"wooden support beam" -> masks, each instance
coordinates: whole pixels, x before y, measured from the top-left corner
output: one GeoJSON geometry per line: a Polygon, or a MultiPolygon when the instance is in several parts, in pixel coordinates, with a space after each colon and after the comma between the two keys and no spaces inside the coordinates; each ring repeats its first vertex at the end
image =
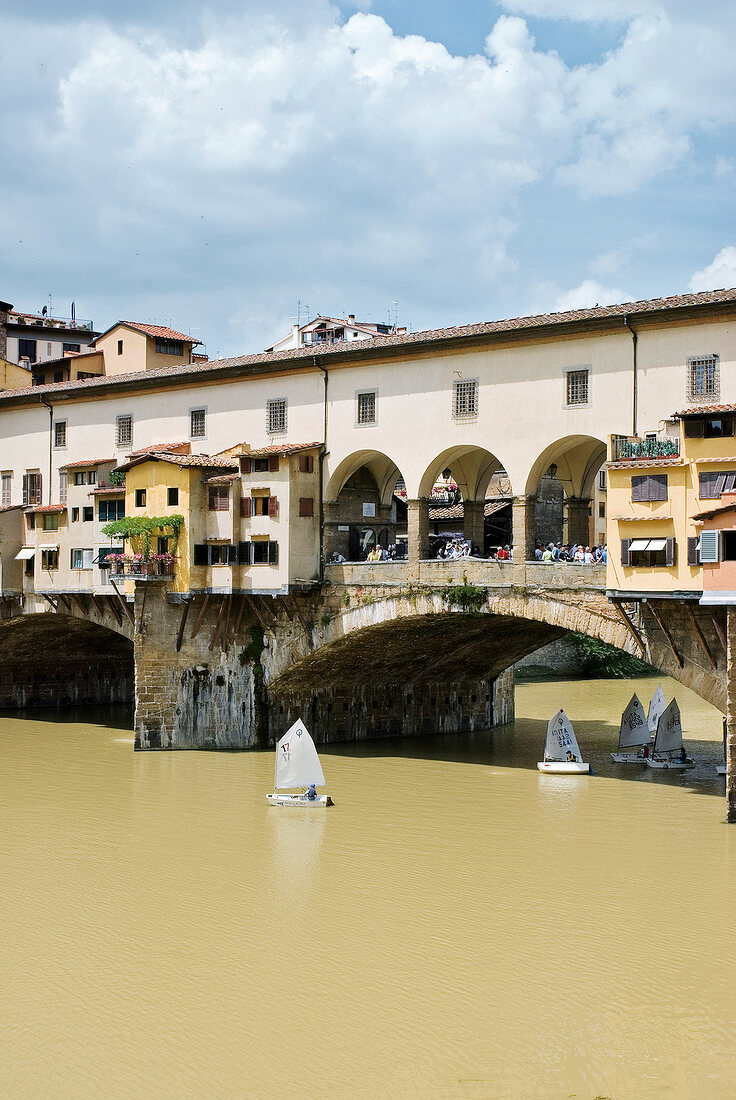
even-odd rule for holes
{"type": "Polygon", "coordinates": [[[274,597],[257,596],[252,598],[252,603],[254,607],[257,603],[265,619],[268,629],[272,629],[278,621],[278,604],[274,597]]]}
{"type": "Polygon", "coordinates": [[[190,600],[186,600],[183,605],[182,615],[175,644],[175,651],[180,652],[184,633],[190,606],[190,600]]]}
{"type": "Polygon", "coordinates": [[[104,618],[105,610],[104,604],[101,605],[96,594],[92,593],[90,596],[93,605],[97,613],[100,618],[104,618]]]}
{"type": "Polygon", "coordinates": [[[292,613],[296,615],[302,626],[307,637],[311,639],[311,628],[304,616],[295,597],[291,596],[281,598],[287,608],[291,607],[292,613]]]}
{"type": "Polygon", "coordinates": [[[638,632],[628,617],[620,601],[614,599],[612,602],[614,608],[630,634],[635,641],[643,656],[646,655],[646,647],[638,632]]]}
{"type": "Polygon", "coordinates": [[[713,669],[717,668],[717,663],[712,653],[696,617],[694,609],[689,601],[685,605],[686,610],[708,660],[713,669]]]}
{"type": "Polygon", "coordinates": [[[144,622],[145,608],[148,589],[148,585],[144,585],[139,618],[137,628],[137,634],[143,634],[144,630],[144,622]]]}
{"type": "Polygon", "coordinates": [[[48,595],[42,592],[42,597],[49,603],[51,607],[54,612],[58,612],[58,605],[54,603],[53,599],[48,595]]]}
{"type": "Polygon", "coordinates": [[[59,592],[57,595],[58,600],[60,600],[68,611],[71,611],[72,606],[69,600],[66,595],[59,592]]]}
{"type": "Polygon", "coordinates": [[[246,599],[241,595],[239,599],[238,611],[234,628],[233,639],[237,637],[239,630],[246,603],[246,599]]]}
{"type": "Polygon", "coordinates": [[[666,625],[661,615],[651,601],[648,601],[646,605],[660,628],[664,634],[667,640],[671,650],[677,661],[680,668],[684,667],[684,661],[676,646],[670,630],[666,625]]]}
{"type": "Polygon", "coordinates": [[[220,609],[216,623],[208,649],[213,650],[217,637],[219,633],[225,609],[226,600],[223,599],[220,606],[220,609]]]}
{"type": "Polygon", "coordinates": [[[191,639],[195,638],[207,608],[211,594],[207,593],[204,598],[203,603],[191,634],[191,639]]]}
{"type": "Polygon", "coordinates": [[[69,597],[82,613],[86,618],[88,615],[88,610],[86,604],[82,600],[81,596],[74,593],[69,593],[69,597]]]}
{"type": "Polygon", "coordinates": [[[122,616],[114,597],[110,595],[106,595],[107,605],[108,609],[111,611],[120,627],[122,624],[122,616]]]}
{"type": "Polygon", "coordinates": [[[132,626],[135,626],[135,619],[134,612],[119,590],[115,582],[111,578],[111,583],[114,588],[123,610],[127,616],[132,626]]]}
{"type": "Polygon", "coordinates": [[[727,646],[726,635],[722,625],[719,621],[717,613],[712,607],[710,612],[713,625],[718,637],[725,656],[727,653],[727,646]]]}
{"type": "MultiPolygon", "coordinates": [[[[259,607],[259,602],[257,597],[252,597],[250,604],[251,609],[253,612],[264,632],[269,628],[269,624],[262,611],[259,607]]],[[[242,612],[242,606],[241,608],[241,614],[242,612]]]]}
{"type": "Polygon", "coordinates": [[[227,606],[223,631],[223,636],[221,644],[224,651],[226,654],[228,651],[228,639],[230,619],[233,595],[228,595],[225,600],[227,606]]]}

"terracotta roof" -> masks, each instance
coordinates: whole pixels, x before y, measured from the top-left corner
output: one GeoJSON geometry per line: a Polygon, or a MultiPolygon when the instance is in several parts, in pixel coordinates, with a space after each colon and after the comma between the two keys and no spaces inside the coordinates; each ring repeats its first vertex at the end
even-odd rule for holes
{"type": "Polygon", "coordinates": [[[556,327],[562,336],[566,325],[618,317],[635,317],[660,312],[672,312],[700,306],[736,303],[736,288],[645,300],[588,309],[546,314],[389,336],[377,341],[360,341],[322,345],[318,352],[311,347],[253,354],[202,363],[161,367],[147,371],[133,372],[6,391],[0,394],[0,403],[14,403],[20,398],[36,399],[48,388],[56,392],[62,384],[68,392],[144,383],[160,380],[185,381],[190,378],[195,380],[204,375],[216,376],[220,370],[293,362],[297,366],[303,361],[305,368],[309,369],[315,356],[323,359],[348,352],[359,359],[371,359],[379,349],[408,347],[419,351],[433,343],[447,340],[508,333],[556,327]]]}
{"type": "Polygon", "coordinates": [[[47,514],[67,512],[67,506],[63,504],[56,504],[54,505],[43,505],[28,507],[24,508],[26,513],[49,513],[47,514]]]}
{"type": "Polygon", "coordinates": [[[10,504],[12,505],[6,505],[0,506],[0,513],[10,512],[9,511],[23,508],[23,505],[15,504],[16,505],[10,504]]]}
{"type": "Polygon", "coordinates": [[[58,468],[61,470],[67,470],[77,468],[87,468],[94,467],[105,464],[115,464],[116,460],[115,458],[105,458],[101,459],[83,460],[68,463],[65,465],[58,468]]]}
{"type": "MultiPolygon", "coordinates": [[[[434,505],[430,502],[428,510],[430,519],[434,520],[455,519],[463,518],[464,514],[464,505],[462,502],[454,505],[434,505]]],[[[487,501],[484,505],[484,515],[489,516],[511,505],[511,500],[501,500],[499,501],[487,501]]]]}
{"type": "Polygon", "coordinates": [[[660,516],[654,515],[648,516],[624,516],[612,517],[615,522],[673,522],[674,518],[669,515],[660,516]]]}
{"type": "Polygon", "coordinates": [[[736,405],[730,404],[714,404],[712,405],[703,405],[690,408],[673,414],[674,417],[684,418],[706,414],[717,413],[736,413],[736,405]]]}
{"type": "Polygon", "coordinates": [[[319,442],[309,442],[311,443],[293,444],[280,444],[268,446],[243,452],[244,457],[265,457],[271,455],[282,454],[286,455],[299,452],[305,450],[314,449],[322,446],[323,444],[319,442]]]}
{"type": "Polygon", "coordinates": [[[692,520],[697,521],[712,518],[718,515],[726,513],[730,511],[736,511],[736,502],[734,502],[693,515],[692,520]]]}
{"type": "Polygon", "coordinates": [[[718,463],[722,465],[736,464],[736,455],[731,456],[715,456],[699,457],[692,460],[695,464],[704,463],[718,463]]]}
{"type": "Polygon", "coordinates": [[[90,491],[88,495],[125,495],[125,485],[120,486],[100,486],[90,491]]]}
{"type": "Polygon", "coordinates": [[[184,334],[167,327],[136,322],[126,320],[122,320],[117,322],[105,331],[102,336],[106,335],[120,324],[131,328],[153,337],[168,339],[186,342],[196,346],[202,342],[194,338],[190,335],[184,334]]]}
{"type": "Polygon", "coordinates": [[[227,474],[215,475],[204,480],[207,485],[227,485],[239,478],[239,473],[227,474]]]}
{"type": "Polygon", "coordinates": [[[129,461],[120,465],[118,469],[123,471],[146,461],[164,461],[181,467],[208,468],[219,468],[232,470],[237,466],[237,462],[232,461],[206,455],[177,454],[170,452],[149,452],[133,458],[129,461]]]}
{"type": "Polygon", "coordinates": [[[605,465],[610,469],[619,469],[630,468],[634,469],[644,467],[669,466],[681,466],[685,464],[680,456],[663,456],[659,457],[647,457],[626,459],[609,462],[605,465]]]}
{"type": "Polygon", "coordinates": [[[177,452],[184,448],[187,450],[182,453],[191,453],[191,444],[187,441],[173,443],[158,443],[149,445],[135,450],[130,453],[130,458],[135,457],[152,452],[160,453],[165,452],[177,452]]]}

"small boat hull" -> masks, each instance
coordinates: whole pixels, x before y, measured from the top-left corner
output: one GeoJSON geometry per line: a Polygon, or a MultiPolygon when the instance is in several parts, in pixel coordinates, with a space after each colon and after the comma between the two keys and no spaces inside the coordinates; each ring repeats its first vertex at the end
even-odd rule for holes
{"type": "Polygon", "coordinates": [[[590,767],[588,763],[577,761],[545,761],[537,763],[537,767],[540,772],[555,774],[565,774],[576,775],[589,774],[590,767]]]}
{"type": "Polygon", "coordinates": [[[688,757],[684,762],[675,757],[660,757],[654,756],[649,758],[645,761],[648,767],[656,770],[687,770],[695,767],[695,763],[693,759],[688,757]]]}
{"type": "Polygon", "coordinates": [[[267,801],[273,805],[299,807],[321,808],[323,809],[334,804],[330,796],[326,795],[319,795],[314,799],[309,799],[305,794],[283,794],[274,792],[266,795],[267,801]]]}
{"type": "Polygon", "coordinates": [[[611,756],[614,762],[620,764],[645,765],[648,759],[640,752],[611,752],[611,756]]]}

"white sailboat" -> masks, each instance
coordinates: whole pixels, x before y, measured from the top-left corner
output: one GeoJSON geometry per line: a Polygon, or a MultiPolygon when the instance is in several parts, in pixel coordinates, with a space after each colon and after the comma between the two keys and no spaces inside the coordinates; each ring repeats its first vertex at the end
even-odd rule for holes
{"type": "Polygon", "coordinates": [[[589,774],[589,764],[582,761],[582,755],[572,725],[562,709],[549,720],[543,761],[537,764],[538,770],[548,773],[561,774],[589,774]]]}
{"type": "Polygon", "coordinates": [[[315,745],[303,722],[299,718],[278,742],[276,748],[274,792],[265,796],[271,804],[295,806],[307,806],[324,808],[333,804],[330,796],[316,794],[310,798],[307,792],[310,786],[325,785],[325,779],[315,745]],[[305,788],[298,794],[286,792],[294,788],[305,788]]]}
{"type": "Polygon", "coordinates": [[[684,748],[680,712],[677,702],[673,699],[659,718],[654,744],[646,762],[650,768],[659,769],[683,769],[695,767],[694,761],[687,756],[684,748]]]}
{"type": "Polygon", "coordinates": [[[615,763],[626,764],[645,764],[649,753],[650,733],[648,723],[641,703],[635,693],[621,716],[618,750],[610,754],[615,763]]]}
{"type": "Polygon", "coordinates": [[[647,718],[647,722],[649,731],[652,738],[655,736],[659,720],[664,711],[666,706],[666,702],[663,690],[660,683],[650,701],[647,718]]]}

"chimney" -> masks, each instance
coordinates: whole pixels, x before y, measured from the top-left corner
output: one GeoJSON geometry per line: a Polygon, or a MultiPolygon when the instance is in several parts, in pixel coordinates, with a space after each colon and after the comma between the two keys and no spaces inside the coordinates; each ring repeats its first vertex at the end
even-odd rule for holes
{"type": "Polygon", "coordinates": [[[355,316],[354,314],[350,314],[349,316],[348,314],[348,322],[353,325],[355,324],[355,316]]]}

